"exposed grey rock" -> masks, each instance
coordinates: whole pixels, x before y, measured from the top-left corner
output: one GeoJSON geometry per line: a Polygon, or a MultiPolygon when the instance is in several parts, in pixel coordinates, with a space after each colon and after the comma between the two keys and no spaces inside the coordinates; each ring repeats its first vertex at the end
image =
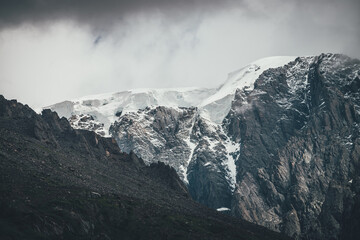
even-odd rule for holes
{"type": "Polygon", "coordinates": [[[80,114],[78,115],[72,115],[69,119],[69,121],[72,127],[76,129],[82,129],[90,131],[93,131],[102,136],[105,136],[106,132],[106,131],[104,128],[104,124],[100,122],[95,120],[94,117],[88,114],[80,114]]]}
{"type": "Polygon", "coordinates": [[[230,172],[235,170],[235,165],[229,167],[229,160],[234,159],[230,154],[237,150],[236,144],[227,137],[221,125],[215,124],[201,117],[198,112],[198,108],[177,108],[159,107],[151,108],[149,107],[135,112],[131,112],[121,115],[117,121],[110,127],[110,133],[114,136],[122,150],[126,152],[134,151],[138,155],[148,164],[153,162],[159,160],[173,167],[177,172],[183,181],[187,184],[192,197],[199,202],[213,208],[230,207],[232,192],[234,190],[235,176],[235,172],[230,172]]]}
{"type": "Polygon", "coordinates": [[[234,215],[278,231],[282,231],[295,238],[314,239],[337,239],[344,235],[345,221],[349,217],[347,212],[353,211],[359,200],[358,194],[351,189],[352,179],[359,177],[359,112],[360,100],[358,91],[360,62],[341,55],[325,54],[316,57],[299,58],[283,67],[266,71],[258,78],[252,91],[239,90],[228,117],[228,130],[234,139],[241,139],[241,148],[239,157],[236,162],[237,168],[237,185],[232,203],[232,211],[234,215]]]}

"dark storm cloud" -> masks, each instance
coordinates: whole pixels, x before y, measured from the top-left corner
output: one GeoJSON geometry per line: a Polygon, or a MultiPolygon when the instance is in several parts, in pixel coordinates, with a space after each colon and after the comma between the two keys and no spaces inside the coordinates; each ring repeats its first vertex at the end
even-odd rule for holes
{"type": "MultiPolygon", "coordinates": [[[[273,14],[281,14],[286,11],[285,6],[290,4],[297,7],[298,11],[294,13],[289,23],[301,30],[306,30],[312,22],[312,20],[329,21],[321,24],[326,25],[336,25],[333,30],[337,32],[336,26],[342,27],[341,23],[346,23],[348,27],[358,28],[360,21],[360,0],[250,0],[0,0],[0,28],[13,27],[23,23],[39,24],[48,23],[59,20],[73,20],[81,24],[86,24],[95,29],[108,29],[112,26],[120,23],[128,16],[134,14],[143,14],[157,12],[165,16],[166,21],[175,21],[181,19],[190,17],[192,13],[208,13],[237,8],[245,9],[244,14],[251,18],[265,18],[273,14]],[[348,15],[357,17],[349,20],[348,15]]],[[[359,35],[360,31],[354,29],[359,35]]]]}
{"type": "MultiPolygon", "coordinates": [[[[191,11],[198,10],[205,11],[231,5],[234,1],[230,0],[217,1],[215,0],[178,0],[174,1],[168,0],[2,0],[0,10],[0,27],[11,27],[23,23],[39,23],[63,19],[72,19],[82,23],[90,24],[95,27],[106,27],[120,21],[125,17],[131,14],[152,11],[158,11],[164,14],[171,14],[173,18],[180,17],[184,14],[188,14],[191,11]]],[[[238,3],[241,1],[236,1],[238,3]]]]}
{"type": "Polygon", "coordinates": [[[30,24],[38,26],[45,25],[49,26],[60,20],[70,21],[85,26],[89,26],[92,31],[95,45],[114,32],[112,28],[116,26],[119,34],[115,37],[120,39],[132,25],[133,16],[140,16],[145,23],[156,15],[161,16],[161,26],[174,26],[170,23],[176,23],[186,20],[189,29],[195,33],[198,25],[205,19],[215,19],[220,14],[226,15],[234,9],[240,9],[239,13],[242,17],[241,22],[236,23],[239,29],[233,29],[236,33],[241,28],[247,38],[247,32],[251,32],[250,26],[258,28],[259,42],[261,44],[261,33],[267,30],[267,25],[279,26],[271,40],[280,54],[299,54],[294,49],[309,49],[304,54],[317,47],[316,44],[322,44],[336,50],[340,49],[347,53],[354,53],[355,58],[360,56],[360,0],[0,0],[0,31],[11,28],[15,28],[23,24],[30,24]],[[257,25],[253,24],[258,21],[257,25]]]}

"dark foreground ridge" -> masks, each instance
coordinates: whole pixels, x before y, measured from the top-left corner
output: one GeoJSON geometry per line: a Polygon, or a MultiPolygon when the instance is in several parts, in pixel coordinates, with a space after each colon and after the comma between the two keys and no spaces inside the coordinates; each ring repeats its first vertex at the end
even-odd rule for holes
{"type": "Polygon", "coordinates": [[[122,153],[113,139],[101,137],[92,132],[72,129],[65,118],[60,119],[56,113],[46,110],[39,116],[32,109],[13,100],[9,101],[0,95],[0,239],[287,239],[284,236],[247,222],[233,218],[202,206],[190,199],[187,189],[176,174],[175,170],[161,163],[146,166],[135,154],[122,153]]]}

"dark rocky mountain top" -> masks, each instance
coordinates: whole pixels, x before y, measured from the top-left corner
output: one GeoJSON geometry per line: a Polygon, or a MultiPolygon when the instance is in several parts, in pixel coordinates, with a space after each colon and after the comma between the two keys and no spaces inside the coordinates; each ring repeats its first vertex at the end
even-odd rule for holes
{"type": "Polygon", "coordinates": [[[48,110],[43,111],[42,115],[38,115],[27,106],[13,100],[9,101],[0,95],[0,239],[287,239],[286,237],[242,220],[236,219],[207,208],[191,200],[186,187],[176,174],[175,170],[162,163],[154,163],[148,166],[133,153],[128,154],[121,152],[116,142],[110,138],[103,138],[93,132],[73,129],[65,118],[59,118],[57,114],[48,110]]]}
{"type": "Polygon", "coordinates": [[[283,67],[267,70],[258,78],[252,91],[238,90],[231,111],[224,121],[232,138],[241,143],[240,155],[236,162],[237,168],[237,185],[232,203],[232,214],[296,238],[309,239],[359,239],[360,233],[360,109],[360,61],[342,55],[332,54],[323,54],[316,57],[299,58],[283,67]]]}

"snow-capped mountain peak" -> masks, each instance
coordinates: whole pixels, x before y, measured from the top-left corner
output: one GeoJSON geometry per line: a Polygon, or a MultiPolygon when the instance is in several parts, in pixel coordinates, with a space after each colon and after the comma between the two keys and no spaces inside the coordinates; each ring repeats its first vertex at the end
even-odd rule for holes
{"type": "Polygon", "coordinates": [[[111,124],[116,121],[121,114],[129,112],[135,112],[146,107],[166,106],[164,107],[195,107],[199,108],[201,116],[219,125],[230,110],[232,100],[237,89],[247,88],[252,89],[255,81],[265,70],[281,66],[295,59],[295,57],[271,57],[258,60],[236,71],[230,73],[226,82],[216,89],[196,88],[180,88],[158,89],[137,89],[119,92],[110,93],[87,96],[72,100],[59,103],[46,107],[58,112],[59,115],[69,118],[73,115],[85,114],[90,115],[98,122],[104,124],[104,129],[107,136],[108,130],[111,124]]]}
{"type": "Polygon", "coordinates": [[[253,89],[254,83],[259,76],[266,70],[272,68],[276,68],[284,65],[294,60],[297,57],[291,56],[278,56],[274,57],[270,57],[261,59],[254,62],[240,69],[228,74],[228,79],[218,88],[216,92],[200,103],[199,107],[201,110],[203,116],[206,117],[216,123],[220,124],[230,110],[232,99],[233,101],[236,90],[245,88],[249,90],[253,89]]]}

